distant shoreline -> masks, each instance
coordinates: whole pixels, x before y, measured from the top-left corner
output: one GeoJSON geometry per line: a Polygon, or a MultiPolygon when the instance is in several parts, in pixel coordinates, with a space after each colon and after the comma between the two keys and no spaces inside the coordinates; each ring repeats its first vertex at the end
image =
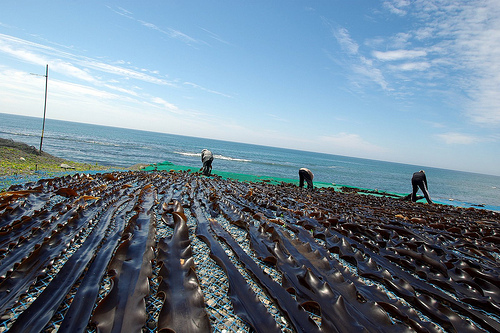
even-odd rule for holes
{"type": "MultiPolygon", "coordinates": [[[[136,171],[143,170],[148,171],[161,170],[180,169],[184,170],[196,168],[191,166],[169,165],[162,165],[166,162],[154,163],[138,163],[129,167],[121,167],[115,166],[76,162],[51,155],[43,151],[39,155],[39,150],[33,146],[20,142],[9,139],[0,138],[0,191],[4,190],[11,185],[34,181],[44,178],[59,176],[77,172],[93,173],[125,170],[136,171]]],[[[331,187],[336,187],[336,190],[344,192],[359,192],[365,194],[387,196],[392,197],[397,200],[404,196],[402,193],[393,193],[352,186],[328,183],[324,183],[331,187]]],[[[282,181],[295,183],[289,179],[261,176],[263,177],[253,177],[249,175],[241,175],[238,173],[219,171],[218,172],[225,175],[225,177],[239,180],[262,181],[270,181],[264,179],[273,179],[278,182],[282,181]],[[247,178],[257,178],[255,179],[245,179],[247,178]],[[244,179],[239,179],[243,176],[244,179]]],[[[452,202],[436,201],[436,203],[455,206],[468,207],[485,208],[490,210],[499,211],[498,207],[459,201],[452,202]]],[[[324,187],[321,182],[317,182],[319,187],[324,187]]]]}
{"type": "Polygon", "coordinates": [[[71,161],[54,156],[43,151],[40,154],[38,149],[27,144],[9,139],[0,138],[0,176],[29,175],[39,171],[50,172],[55,172],[69,170],[79,171],[94,170],[101,170],[122,169],[122,168],[110,166],[105,166],[97,164],[82,163],[71,161]]]}

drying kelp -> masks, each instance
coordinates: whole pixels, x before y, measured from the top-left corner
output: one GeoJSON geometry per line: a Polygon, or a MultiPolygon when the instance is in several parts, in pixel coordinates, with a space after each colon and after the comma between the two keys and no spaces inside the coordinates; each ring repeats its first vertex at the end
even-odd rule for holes
{"type": "Polygon", "coordinates": [[[66,176],[15,186],[0,194],[0,330],[12,332],[60,330],[66,332],[121,332],[125,331],[194,332],[226,331],[289,332],[500,332],[500,216],[492,211],[412,203],[389,198],[337,192],[328,188],[311,191],[287,184],[246,183],[205,177],[186,172],[116,172],[104,174],[66,176]]]}

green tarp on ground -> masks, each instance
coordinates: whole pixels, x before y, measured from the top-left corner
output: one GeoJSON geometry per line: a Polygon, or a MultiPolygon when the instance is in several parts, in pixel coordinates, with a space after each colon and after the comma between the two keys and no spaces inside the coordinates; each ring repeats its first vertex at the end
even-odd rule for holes
{"type": "MultiPolygon", "coordinates": [[[[277,177],[261,176],[242,174],[216,170],[212,170],[212,175],[221,177],[224,179],[231,179],[246,182],[265,182],[271,184],[278,184],[285,183],[294,184],[298,186],[299,182],[297,179],[281,178],[277,177]]],[[[401,198],[405,196],[405,194],[401,194],[385,192],[362,188],[323,182],[314,182],[314,186],[318,188],[333,188],[337,191],[348,192],[356,192],[362,194],[367,194],[379,196],[388,196],[396,198],[401,198]]],[[[168,161],[165,161],[160,163],[151,164],[143,168],[144,171],[186,171],[194,173],[199,172],[199,168],[187,166],[176,165],[168,161]]]]}

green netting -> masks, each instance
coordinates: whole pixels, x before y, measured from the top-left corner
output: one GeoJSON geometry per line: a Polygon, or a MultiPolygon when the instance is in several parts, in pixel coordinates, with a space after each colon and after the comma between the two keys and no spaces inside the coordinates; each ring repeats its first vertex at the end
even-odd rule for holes
{"type": "MultiPolygon", "coordinates": [[[[278,184],[285,183],[298,185],[299,181],[295,179],[275,177],[263,176],[243,174],[216,170],[212,170],[212,175],[220,176],[224,179],[231,179],[246,182],[265,182],[271,184],[278,184]]],[[[388,196],[396,198],[401,198],[407,195],[406,194],[394,193],[375,190],[370,189],[338,184],[323,182],[314,182],[314,186],[317,188],[333,188],[337,191],[348,192],[356,192],[362,194],[381,196],[388,196]]],[[[199,168],[191,166],[186,166],[176,165],[168,161],[166,161],[159,163],[151,164],[143,168],[144,171],[187,171],[193,173],[199,172],[199,168]]],[[[419,200],[423,198],[419,196],[419,200]]]]}
{"type": "MultiPolygon", "coordinates": [[[[242,174],[224,171],[214,170],[212,172],[212,176],[219,176],[224,179],[231,179],[246,182],[264,182],[274,184],[287,183],[294,184],[298,184],[298,180],[294,179],[275,177],[252,175],[246,174],[242,174]]],[[[198,168],[190,166],[186,166],[176,165],[168,161],[159,163],[155,163],[143,168],[142,170],[147,171],[186,171],[194,173],[199,172],[198,168]]],[[[341,187],[330,183],[322,183],[316,182],[313,184],[317,187],[341,187]]]]}

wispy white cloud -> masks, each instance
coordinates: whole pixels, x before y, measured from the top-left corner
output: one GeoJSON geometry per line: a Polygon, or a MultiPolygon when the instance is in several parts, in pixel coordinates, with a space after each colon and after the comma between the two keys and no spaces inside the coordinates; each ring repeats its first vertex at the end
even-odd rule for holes
{"type": "Polygon", "coordinates": [[[342,27],[335,27],[327,20],[323,17],[323,22],[329,27],[333,35],[339,44],[341,48],[350,58],[349,60],[345,60],[346,65],[351,68],[352,72],[357,75],[351,79],[356,86],[361,82],[367,80],[375,83],[385,90],[391,90],[381,71],[373,66],[373,62],[359,53],[359,44],[352,39],[347,29],[342,27]]]}
{"type": "Polygon", "coordinates": [[[274,122],[281,123],[290,123],[290,119],[281,117],[277,115],[270,113],[266,115],[268,115],[271,119],[272,118],[274,122]]]}
{"type": "Polygon", "coordinates": [[[117,10],[109,6],[107,6],[109,9],[117,14],[137,22],[143,26],[149,29],[154,30],[163,34],[173,39],[177,39],[189,45],[198,44],[205,44],[205,43],[194,38],[176,29],[170,27],[162,28],[156,24],[139,19],[135,18],[133,13],[119,6],[117,10]]]}
{"type": "Polygon", "coordinates": [[[335,29],[332,31],[335,37],[342,48],[346,52],[351,55],[355,55],[358,54],[359,46],[351,37],[347,29],[340,27],[342,28],[335,29]]]}
{"type": "Polygon", "coordinates": [[[42,91],[44,84],[44,80],[36,80],[29,73],[7,68],[4,66],[0,66],[0,91],[3,95],[2,102],[5,102],[5,99],[9,97],[23,101],[27,98],[38,98],[36,93],[33,92],[39,91],[38,96],[42,97],[42,91]]]}
{"type": "Polygon", "coordinates": [[[139,97],[139,95],[136,91],[129,89],[122,88],[115,85],[113,85],[105,84],[104,86],[109,89],[132,96],[137,97],[139,97]]]}
{"type": "Polygon", "coordinates": [[[184,85],[190,86],[210,93],[222,96],[229,98],[231,98],[233,97],[229,95],[224,93],[213,90],[206,88],[194,83],[190,82],[184,82],[184,85]]]}
{"type": "Polygon", "coordinates": [[[444,84],[467,96],[468,102],[457,105],[473,122],[481,125],[494,126],[500,125],[500,112],[498,92],[500,88],[500,42],[500,2],[495,0],[474,0],[468,1],[442,0],[437,4],[431,0],[423,0],[414,2],[396,0],[384,2],[384,6],[394,15],[410,15],[419,23],[413,30],[403,31],[408,36],[402,53],[401,44],[396,42],[397,36],[388,36],[384,44],[378,36],[377,45],[384,47],[384,51],[373,50],[372,55],[379,61],[392,61],[419,58],[423,61],[411,62],[397,66],[388,65],[387,69],[391,71],[421,71],[421,75],[411,79],[421,82],[429,81],[438,77],[442,78],[444,84]]]}
{"type": "Polygon", "coordinates": [[[200,28],[204,31],[209,34],[210,38],[214,39],[215,40],[224,44],[230,45],[231,43],[223,39],[217,34],[210,31],[204,28],[200,28]]]}
{"type": "MultiPolygon", "coordinates": [[[[166,121],[171,132],[180,131],[175,128],[190,122],[197,123],[207,118],[201,113],[196,111],[183,109],[159,96],[152,96],[145,94],[140,95],[133,91],[126,91],[112,85],[108,92],[100,87],[93,87],[87,84],[82,84],[51,78],[48,85],[48,111],[51,118],[85,122],[92,122],[95,117],[105,124],[116,126],[130,126],[130,118],[136,124],[145,123],[148,116],[154,114],[166,121]],[[118,118],[110,119],[111,115],[118,118]],[[129,118],[125,117],[126,113],[129,118]]],[[[32,116],[39,116],[43,105],[44,80],[38,80],[26,72],[10,69],[5,66],[0,65],[0,99],[5,110],[15,109],[17,113],[32,116]]],[[[153,123],[148,128],[160,131],[162,123],[153,123]]]]}
{"type": "Polygon", "coordinates": [[[423,50],[395,50],[391,51],[387,51],[383,52],[379,51],[373,51],[373,55],[376,59],[384,61],[392,61],[406,59],[412,59],[420,57],[423,57],[427,55],[427,52],[423,50]]]}
{"type": "Polygon", "coordinates": [[[150,83],[161,85],[166,85],[173,86],[174,84],[169,81],[159,77],[149,75],[141,71],[134,70],[97,61],[93,59],[86,58],[82,60],[80,64],[87,68],[96,70],[129,79],[134,79],[150,83]]]}
{"type": "Polygon", "coordinates": [[[59,98],[62,100],[66,99],[69,101],[74,101],[76,96],[78,100],[96,101],[94,99],[111,100],[123,100],[123,95],[109,92],[86,85],[79,84],[73,83],[67,81],[55,80],[51,80],[49,84],[49,89],[51,96],[52,100],[59,98]]]}
{"type": "Polygon", "coordinates": [[[446,126],[445,124],[437,122],[428,121],[424,120],[426,121],[422,121],[425,123],[431,126],[431,127],[438,128],[445,128],[446,126]]]}
{"type": "Polygon", "coordinates": [[[390,65],[389,68],[395,71],[423,71],[429,69],[432,65],[428,62],[406,62],[408,63],[404,63],[396,65],[390,65]]]}
{"type": "Polygon", "coordinates": [[[319,145],[323,145],[327,144],[331,150],[336,152],[339,154],[350,154],[354,153],[363,155],[377,153],[381,153],[386,151],[385,149],[369,142],[365,140],[359,135],[357,134],[341,132],[337,134],[327,136],[323,136],[319,138],[319,145]]]}
{"type": "Polygon", "coordinates": [[[0,52],[7,54],[11,56],[20,60],[35,64],[42,65],[46,64],[46,58],[38,54],[33,53],[28,50],[28,47],[36,45],[37,44],[27,42],[17,38],[2,34],[0,34],[0,52]]]}
{"type": "Polygon", "coordinates": [[[97,79],[84,69],[78,67],[70,63],[65,61],[61,61],[52,59],[51,61],[46,61],[51,63],[51,70],[55,71],[59,73],[62,73],[68,76],[92,83],[97,83],[97,79]]]}
{"type": "Polygon", "coordinates": [[[464,145],[468,145],[476,143],[482,140],[474,136],[456,132],[447,132],[449,133],[445,133],[437,135],[437,137],[445,143],[451,145],[455,144],[464,145]]]}
{"type": "Polygon", "coordinates": [[[20,60],[33,64],[43,66],[50,63],[50,70],[71,77],[95,84],[105,84],[90,72],[91,69],[122,77],[135,79],[151,83],[163,85],[170,85],[171,83],[163,79],[123,67],[105,63],[90,58],[78,56],[67,52],[63,52],[54,48],[6,35],[0,34],[0,52],[20,60]]]}
{"type": "MultiPolygon", "coordinates": [[[[177,88],[176,84],[161,77],[158,71],[153,71],[146,69],[131,69],[131,63],[122,60],[106,63],[98,60],[61,51],[55,48],[6,35],[0,34],[0,54],[12,57],[27,63],[38,65],[42,68],[49,63],[49,103],[52,115],[57,118],[56,114],[66,114],[68,118],[77,121],[84,121],[75,114],[71,115],[65,113],[65,110],[86,110],[95,113],[99,110],[105,113],[120,114],[120,109],[134,110],[138,114],[151,111],[160,112],[166,111],[186,119],[201,118],[200,112],[185,110],[167,101],[160,96],[152,96],[141,87],[142,83],[146,83],[177,88]],[[61,74],[69,80],[62,80],[53,73],[61,74]],[[91,107],[92,103],[99,106],[91,107]]],[[[5,107],[17,104],[16,109],[23,109],[24,114],[31,115],[32,107],[22,105],[37,104],[42,91],[40,84],[41,80],[35,80],[29,73],[11,69],[0,65],[0,99],[5,107]],[[21,95],[24,103],[18,102],[21,95]]],[[[229,97],[221,93],[190,83],[190,87],[229,97]]]]}
{"type": "Polygon", "coordinates": [[[401,16],[403,16],[407,14],[408,7],[410,6],[410,0],[393,0],[391,1],[384,1],[383,4],[390,11],[394,14],[401,16]]]}
{"type": "Polygon", "coordinates": [[[178,107],[173,104],[166,101],[162,98],[158,97],[153,97],[151,101],[153,103],[160,105],[169,111],[173,112],[174,113],[181,113],[178,107]]]}
{"type": "MultiPolygon", "coordinates": [[[[424,27],[417,28],[417,29],[412,32],[414,33],[412,33],[416,39],[420,41],[423,40],[431,38],[435,35],[435,29],[432,27],[428,26],[424,26],[424,27]]],[[[410,34],[409,34],[410,36],[412,35],[410,34]]]]}
{"type": "Polygon", "coordinates": [[[401,49],[403,50],[408,47],[411,46],[411,38],[413,37],[411,33],[405,32],[400,32],[398,33],[397,33],[393,36],[391,36],[390,41],[392,48],[396,49],[401,49]]]}
{"type": "MultiPolygon", "coordinates": [[[[86,85],[73,83],[55,79],[49,79],[48,90],[50,98],[49,104],[67,102],[70,106],[74,106],[80,102],[84,102],[86,104],[90,102],[103,101],[122,101],[125,99],[123,95],[114,93],[99,89],[86,85]]],[[[5,98],[9,98],[9,96],[13,96],[17,98],[17,102],[20,102],[20,97],[35,100],[43,100],[43,94],[44,80],[36,80],[28,73],[3,67],[0,67],[0,90],[5,98]]]]}
{"type": "MultiPolygon", "coordinates": [[[[11,57],[29,63],[42,66],[49,64],[49,77],[55,72],[70,78],[76,79],[89,84],[98,89],[107,89],[114,92],[124,94],[133,98],[150,98],[140,94],[141,88],[132,82],[142,82],[160,86],[179,87],[178,82],[170,80],[166,80],[157,70],[151,70],[143,68],[134,68],[129,62],[122,60],[104,62],[96,59],[78,55],[55,48],[10,36],[8,35],[0,34],[0,52],[11,57]]],[[[210,89],[191,82],[184,82],[183,85],[213,94],[231,98],[231,96],[222,92],[210,89]]]]}
{"type": "MultiPolygon", "coordinates": [[[[385,90],[392,90],[388,85],[381,70],[372,66],[369,61],[362,61],[352,65],[352,71],[357,74],[359,74],[359,76],[377,84],[385,90]]],[[[354,81],[360,82],[359,78],[355,78],[354,81]]],[[[362,60],[364,58],[359,58],[362,60]]]]}
{"type": "MultiPolygon", "coordinates": [[[[122,7],[118,7],[118,11],[114,11],[121,15],[127,16],[131,16],[133,13],[127,10],[122,7]]],[[[109,6],[107,7],[111,9],[109,6]]]]}
{"type": "Polygon", "coordinates": [[[135,20],[144,26],[150,29],[155,30],[171,38],[180,40],[188,45],[200,43],[199,41],[180,31],[172,28],[167,27],[166,29],[162,29],[156,25],[152,23],[141,20],[135,20]]]}
{"type": "Polygon", "coordinates": [[[473,97],[466,112],[469,117],[474,121],[488,127],[500,124],[500,80],[496,79],[492,79],[493,82],[489,82],[483,77],[482,88],[475,89],[470,93],[473,97]],[[494,83],[498,80],[498,84],[494,83]]]}

